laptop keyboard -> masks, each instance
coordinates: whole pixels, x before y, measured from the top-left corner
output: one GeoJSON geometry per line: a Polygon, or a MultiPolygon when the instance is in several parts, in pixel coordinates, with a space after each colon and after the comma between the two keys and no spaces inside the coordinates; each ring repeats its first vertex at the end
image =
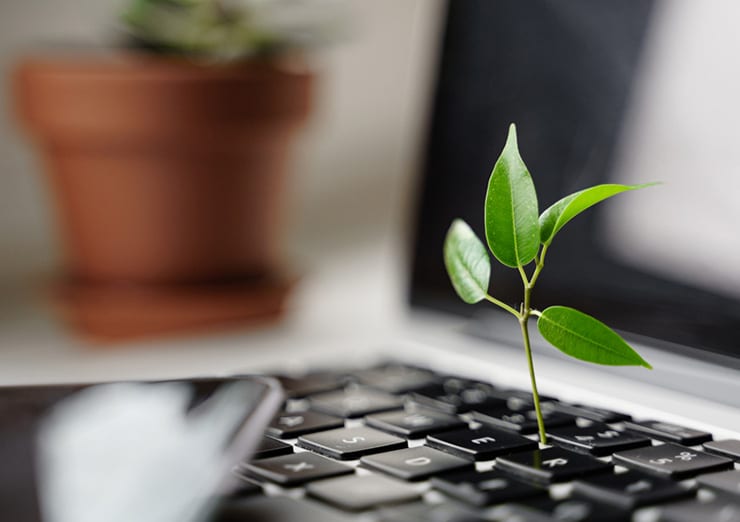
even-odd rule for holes
{"type": "Polygon", "coordinates": [[[492,520],[506,522],[551,521],[740,522],[740,472],[733,463],[740,460],[740,440],[714,441],[710,433],[653,419],[634,419],[627,413],[542,397],[549,446],[539,448],[537,430],[530,394],[525,390],[508,389],[458,376],[444,376],[426,369],[396,364],[388,364],[353,372],[321,372],[299,377],[279,377],[288,397],[283,410],[275,417],[253,459],[235,468],[244,485],[223,502],[223,520],[254,520],[250,506],[259,506],[259,513],[280,513],[266,519],[401,521],[408,520],[457,521],[492,520]]]}

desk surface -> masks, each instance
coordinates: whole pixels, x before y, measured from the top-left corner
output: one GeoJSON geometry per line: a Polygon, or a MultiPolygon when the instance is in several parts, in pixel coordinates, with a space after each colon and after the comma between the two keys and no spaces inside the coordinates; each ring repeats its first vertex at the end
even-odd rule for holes
{"type": "Polygon", "coordinates": [[[143,378],[164,378],[277,369],[284,370],[297,369],[313,356],[342,345],[354,353],[359,346],[369,346],[376,340],[388,339],[391,331],[402,323],[406,314],[402,264],[390,240],[346,251],[332,260],[313,267],[306,273],[291,300],[288,315],[280,325],[249,331],[231,330],[215,334],[110,345],[95,346],[73,336],[29,288],[17,288],[7,291],[0,307],[0,384],[89,381],[143,378]],[[357,346],[347,345],[356,340],[357,346]]]}

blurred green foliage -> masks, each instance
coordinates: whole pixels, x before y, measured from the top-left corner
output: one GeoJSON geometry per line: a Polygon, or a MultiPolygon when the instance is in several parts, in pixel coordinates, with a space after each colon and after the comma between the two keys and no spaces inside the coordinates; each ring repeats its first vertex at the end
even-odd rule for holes
{"type": "Polygon", "coordinates": [[[132,0],[121,15],[129,36],[135,45],[156,52],[194,56],[220,61],[232,61],[257,56],[273,55],[292,50],[303,49],[330,42],[336,39],[343,24],[340,3],[336,0],[132,0]]]}

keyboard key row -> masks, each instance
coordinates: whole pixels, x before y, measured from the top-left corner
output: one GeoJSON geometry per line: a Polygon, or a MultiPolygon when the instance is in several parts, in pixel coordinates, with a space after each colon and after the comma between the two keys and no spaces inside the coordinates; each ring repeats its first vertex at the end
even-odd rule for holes
{"type": "MultiPolygon", "coordinates": [[[[630,512],[613,505],[604,504],[592,499],[575,498],[555,499],[547,497],[539,497],[526,502],[526,509],[538,513],[542,513],[548,516],[547,520],[551,522],[557,521],[580,522],[630,522],[632,518],[630,512]]],[[[530,518],[510,519],[511,522],[516,520],[529,522],[530,518]]]]}
{"type": "Polygon", "coordinates": [[[668,442],[672,442],[688,446],[698,445],[708,441],[712,440],[712,435],[707,432],[692,429],[670,423],[650,420],[644,421],[628,421],[624,422],[624,426],[629,429],[649,436],[656,439],[668,442]]]}
{"type": "Polygon", "coordinates": [[[512,432],[492,427],[484,426],[474,430],[465,429],[441,433],[436,435],[429,435],[425,443],[430,447],[444,451],[460,457],[481,461],[491,460],[499,456],[520,451],[532,450],[538,448],[537,442],[512,432]]]}
{"type": "Polygon", "coordinates": [[[610,464],[586,455],[575,453],[556,446],[542,449],[499,457],[496,461],[495,467],[500,470],[505,471],[529,481],[542,484],[550,484],[564,482],[592,474],[609,472],[613,469],[610,464]]]}
{"type": "Polygon", "coordinates": [[[738,461],[740,460],[740,440],[722,440],[720,441],[713,441],[703,444],[703,447],[707,452],[732,459],[738,461]]]}
{"type": "Polygon", "coordinates": [[[353,468],[310,452],[301,452],[271,458],[258,460],[242,465],[245,472],[250,475],[260,479],[265,479],[285,487],[291,487],[300,485],[310,481],[341,475],[355,473],[353,468]]]}
{"type": "Polygon", "coordinates": [[[696,479],[699,486],[709,489],[722,496],[729,496],[738,501],[740,500],[740,471],[736,470],[730,470],[701,475],[696,479]]]}
{"type": "Polygon", "coordinates": [[[547,428],[548,436],[554,443],[575,451],[587,453],[596,456],[607,456],[616,452],[651,445],[651,439],[645,436],[627,431],[619,431],[605,424],[599,423],[593,423],[589,425],[570,426],[551,429],[547,428]]]}
{"type": "Polygon", "coordinates": [[[615,412],[610,410],[577,404],[572,404],[561,402],[553,402],[552,406],[556,411],[577,417],[597,422],[606,423],[615,423],[627,420],[631,420],[631,416],[623,413],[615,412]]]}
{"type": "Polygon", "coordinates": [[[266,430],[269,435],[283,439],[295,438],[301,435],[312,432],[337,428],[344,426],[344,420],[338,417],[312,411],[304,411],[302,412],[283,412],[274,418],[272,422],[266,430]]]}
{"type": "Polygon", "coordinates": [[[300,437],[297,442],[298,446],[340,460],[353,460],[369,454],[400,449],[407,447],[407,441],[398,437],[364,426],[349,428],[343,428],[320,432],[300,437]]]}
{"type": "Polygon", "coordinates": [[[458,470],[469,469],[474,469],[473,463],[469,460],[424,446],[421,446],[363,457],[360,462],[363,467],[382,472],[407,481],[418,481],[425,480],[437,474],[458,470]]]}
{"type": "MultiPolygon", "coordinates": [[[[720,514],[740,515],[728,507],[740,501],[740,471],[733,470],[733,459],[740,460],[740,440],[714,441],[708,432],[654,420],[638,421],[623,413],[544,398],[543,411],[551,446],[540,450],[535,441],[522,435],[536,433],[536,419],[529,392],[501,388],[464,378],[440,376],[423,369],[391,365],[365,371],[332,375],[320,372],[303,377],[282,377],[290,399],[287,409],[275,418],[251,463],[241,466],[246,475],[286,487],[305,486],[306,495],[348,511],[361,511],[404,503],[409,509],[432,513],[444,509],[421,502],[420,493],[430,486],[408,483],[429,480],[437,498],[445,496],[461,501],[452,510],[464,520],[479,520],[475,507],[492,506],[499,520],[604,520],[629,520],[631,512],[644,506],[666,505],[660,512],[660,521],[709,520],[720,514]],[[573,481],[566,498],[551,499],[549,485],[573,481]],[[630,468],[625,472],[598,458],[613,455],[612,463],[630,468]],[[339,461],[360,460],[360,471],[339,461]],[[697,477],[694,487],[676,481],[697,477]],[[275,439],[295,439],[298,448],[275,439]],[[414,446],[413,439],[425,437],[424,446],[414,446]],[[476,471],[474,461],[489,462],[476,471]],[[469,429],[471,419],[483,425],[469,429]],[[688,447],[703,444],[704,452],[688,447]],[[716,500],[705,502],[710,492],[716,500]],[[700,502],[693,499],[701,489],[700,502]],[[666,442],[654,446],[654,440],[666,442]]],[[[261,487],[247,482],[237,496],[252,498],[262,491],[261,487]]]]}
{"type": "MultiPolygon", "coordinates": [[[[530,409],[528,405],[526,409],[511,409],[507,407],[500,407],[496,406],[492,407],[485,406],[472,411],[472,418],[477,421],[524,434],[532,434],[538,431],[537,419],[535,409],[530,409]]],[[[563,414],[551,409],[543,409],[542,412],[545,423],[548,428],[563,426],[575,423],[575,417],[565,414],[563,414]]]]}
{"type": "Polygon", "coordinates": [[[614,463],[619,464],[675,480],[682,480],[694,477],[699,474],[725,470],[733,468],[733,460],[713,455],[672,443],[664,444],[615,453],[613,457],[614,463]]]}
{"type": "Polygon", "coordinates": [[[462,383],[455,380],[448,380],[441,383],[430,384],[410,394],[410,398],[413,402],[451,414],[464,413],[477,406],[488,403],[505,404],[505,400],[491,396],[492,387],[479,384],[462,383]],[[450,381],[457,383],[451,386],[450,381]]]}
{"type": "Polygon", "coordinates": [[[574,495],[588,497],[609,504],[613,504],[628,510],[633,510],[638,507],[657,504],[695,496],[695,491],[670,480],[645,474],[637,471],[628,471],[621,473],[600,475],[575,481],[573,487],[574,495]]]}
{"type": "Polygon", "coordinates": [[[365,422],[372,427],[408,438],[418,438],[430,434],[467,426],[466,422],[459,417],[431,410],[398,410],[366,416],[365,422]]]}
{"type": "Polygon", "coordinates": [[[253,457],[255,459],[269,458],[292,453],[293,449],[291,445],[281,442],[270,437],[264,436],[253,457]]]}
{"type": "Polygon", "coordinates": [[[496,470],[492,470],[484,472],[465,471],[448,474],[438,477],[432,477],[431,482],[433,487],[458,500],[480,507],[495,504],[514,501],[537,496],[548,495],[547,489],[517,480],[496,470]]]}
{"type": "Polygon", "coordinates": [[[413,501],[421,498],[418,490],[406,484],[381,475],[373,474],[371,475],[357,475],[335,478],[312,483],[307,486],[306,490],[308,494],[319,499],[346,510],[353,511],[361,511],[374,508],[413,501]]]}

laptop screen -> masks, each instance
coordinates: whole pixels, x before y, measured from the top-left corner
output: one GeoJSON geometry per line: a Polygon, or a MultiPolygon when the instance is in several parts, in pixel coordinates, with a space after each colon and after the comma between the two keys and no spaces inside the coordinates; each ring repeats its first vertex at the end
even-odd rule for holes
{"type": "MultiPolygon", "coordinates": [[[[483,201],[490,171],[504,143],[509,122],[517,123],[520,149],[538,191],[540,212],[565,195],[594,184],[662,181],[664,185],[620,196],[584,213],[566,226],[552,245],[532,302],[538,309],[556,303],[576,307],[633,336],[658,340],[671,347],[682,346],[695,354],[720,354],[740,359],[740,233],[739,179],[732,170],[740,163],[740,135],[740,74],[731,53],[740,45],[738,33],[730,24],[740,13],[732,2],[718,2],[718,10],[702,3],[629,0],[614,2],[535,0],[530,2],[463,0],[449,3],[422,175],[412,274],[411,304],[470,315],[486,305],[466,306],[454,294],[442,264],[442,241],[452,219],[461,216],[483,237],[483,201]]],[[[514,304],[521,300],[521,280],[516,272],[494,264],[491,281],[492,294],[514,304]]]]}

